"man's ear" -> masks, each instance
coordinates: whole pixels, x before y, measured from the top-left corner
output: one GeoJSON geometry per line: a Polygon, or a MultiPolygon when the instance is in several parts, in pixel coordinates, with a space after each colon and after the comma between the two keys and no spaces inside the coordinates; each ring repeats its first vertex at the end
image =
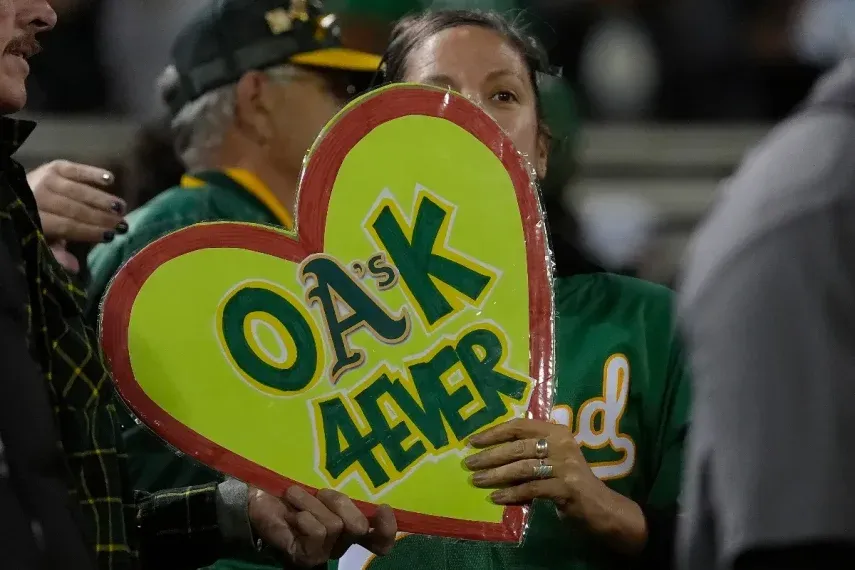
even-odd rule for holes
{"type": "Polygon", "coordinates": [[[267,145],[273,136],[272,125],[270,118],[272,106],[271,96],[268,79],[264,73],[259,71],[251,71],[244,74],[236,84],[235,118],[236,125],[243,135],[261,145],[267,145]]]}

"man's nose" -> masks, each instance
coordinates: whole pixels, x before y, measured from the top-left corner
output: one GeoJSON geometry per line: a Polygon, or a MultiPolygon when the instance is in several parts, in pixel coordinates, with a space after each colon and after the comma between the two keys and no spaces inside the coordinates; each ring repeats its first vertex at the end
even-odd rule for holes
{"type": "Polygon", "coordinates": [[[18,6],[17,15],[18,23],[22,28],[30,30],[36,33],[52,30],[57,22],[57,15],[48,0],[14,0],[18,6]]]}

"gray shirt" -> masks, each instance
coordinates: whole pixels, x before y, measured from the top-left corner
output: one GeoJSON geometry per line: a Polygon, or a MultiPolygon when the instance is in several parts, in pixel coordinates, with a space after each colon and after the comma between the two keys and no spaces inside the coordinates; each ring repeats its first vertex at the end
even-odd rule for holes
{"type": "Polygon", "coordinates": [[[683,278],[679,310],[694,373],[693,422],[686,460],[687,470],[678,540],[678,559],[681,570],[731,569],[738,556],[752,550],[830,541],[855,542],[855,62],[845,62],[818,85],[805,110],[775,129],[722,188],[720,202],[694,239],[683,278]]]}

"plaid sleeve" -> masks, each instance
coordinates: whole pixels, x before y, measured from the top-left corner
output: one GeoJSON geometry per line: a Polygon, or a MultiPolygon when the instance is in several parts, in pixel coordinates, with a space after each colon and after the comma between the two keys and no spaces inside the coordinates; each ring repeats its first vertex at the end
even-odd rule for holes
{"type": "Polygon", "coordinates": [[[212,484],[169,490],[152,493],[136,492],[136,519],[142,568],[199,568],[212,563],[224,554],[224,545],[217,515],[217,484],[212,484]]]}
{"type": "Polygon", "coordinates": [[[137,524],[142,568],[198,568],[223,557],[249,555],[254,549],[254,540],[247,514],[248,486],[232,478],[222,482],[149,493],[136,490],[135,519],[137,524]]]}

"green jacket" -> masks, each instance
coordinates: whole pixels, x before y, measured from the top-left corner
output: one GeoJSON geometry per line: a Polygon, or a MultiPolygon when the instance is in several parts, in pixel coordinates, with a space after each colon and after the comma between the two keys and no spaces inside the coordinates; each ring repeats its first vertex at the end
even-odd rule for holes
{"type": "MultiPolygon", "coordinates": [[[[291,216],[258,179],[246,171],[232,170],[227,172],[211,171],[185,176],[179,186],[167,190],[127,217],[129,231],[112,242],[95,247],[88,258],[91,279],[87,292],[88,304],[85,311],[87,321],[96,327],[102,298],[111,280],[121,266],[143,247],[172,232],[200,222],[231,221],[261,223],[292,227],[291,216]]],[[[133,488],[150,492],[172,488],[203,484],[222,479],[220,474],[180,454],[135,420],[124,406],[117,406],[129,457],[128,463],[133,488]]],[[[271,567],[242,561],[222,560],[211,567],[220,570],[266,569],[271,567]]]]}

